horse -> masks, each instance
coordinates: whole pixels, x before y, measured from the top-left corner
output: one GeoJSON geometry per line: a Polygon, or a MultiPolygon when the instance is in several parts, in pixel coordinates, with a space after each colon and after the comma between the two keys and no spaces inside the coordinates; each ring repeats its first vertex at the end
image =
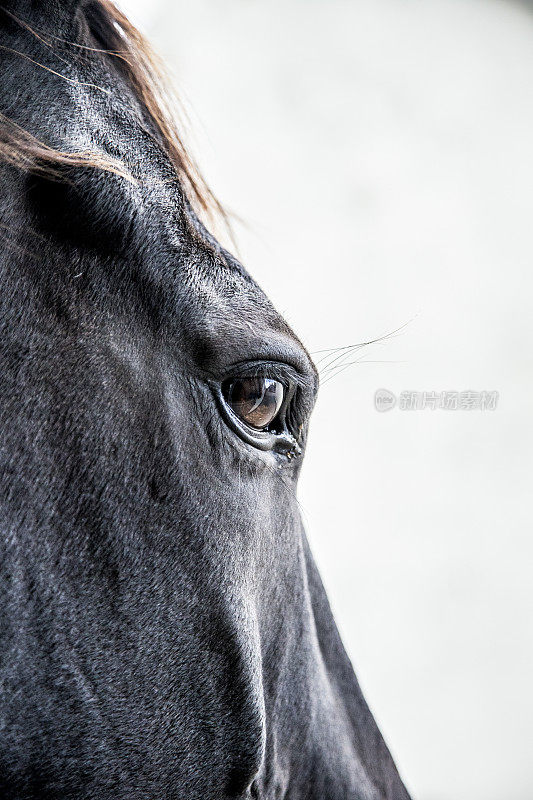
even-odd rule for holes
{"type": "Polygon", "coordinates": [[[295,492],[319,378],[309,354],[239,261],[208,230],[221,210],[183,144],[182,128],[172,115],[160,67],[144,38],[110,0],[5,0],[0,12],[1,311],[0,378],[0,796],[5,800],[149,800],[238,800],[408,800],[408,795],[360,689],[341,641],[301,521],[295,492]]]}

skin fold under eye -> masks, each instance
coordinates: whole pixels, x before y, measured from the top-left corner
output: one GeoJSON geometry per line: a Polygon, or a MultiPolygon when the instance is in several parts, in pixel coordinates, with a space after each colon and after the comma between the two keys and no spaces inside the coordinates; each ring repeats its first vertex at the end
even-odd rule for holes
{"type": "Polygon", "coordinates": [[[225,400],[236,416],[252,428],[259,430],[265,430],[275,419],[278,414],[283,403],[285,391],[283,384],[272,378],[253,376],[234,379],[226,383],[223,388],[225,400]]]}

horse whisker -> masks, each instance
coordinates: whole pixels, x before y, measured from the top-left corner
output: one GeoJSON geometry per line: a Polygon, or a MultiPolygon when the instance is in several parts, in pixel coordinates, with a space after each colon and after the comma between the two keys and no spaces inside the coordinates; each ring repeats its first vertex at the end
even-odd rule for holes
{"type": "Polygon", "coordinates": [[[321,381],[321,387],[325,384],[330,380],[338,375],[350,366],[357,364],[364,364],[387,363],[391,363],[395,364],[408,363],[404,361],[392,360],[360,360],[358,359],[338,367],[338,369],[331,374],[323,381],[321,381]]]}

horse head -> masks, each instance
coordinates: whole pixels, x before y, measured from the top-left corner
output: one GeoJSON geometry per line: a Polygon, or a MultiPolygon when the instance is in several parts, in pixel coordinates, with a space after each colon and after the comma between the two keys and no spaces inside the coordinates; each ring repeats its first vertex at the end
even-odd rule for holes
{"type": "Polygon", "coordinates": [[[319,379],[309,354],[242,265],[208,231],[205,212],[217,205],[198,175],[164,102],[157,67],[143,38],[108,0],[9,0],[0,12],[0,151],[2,187],[0,202],[1,337],[0,354],[0,517],[2,526],[0,566],[0,783],[2,798],[177,798],[184,800],[256,797],[331,800],[404,800],[408,797],[360,690],[336,629],[302,526],[295,492],[319,379]]]}

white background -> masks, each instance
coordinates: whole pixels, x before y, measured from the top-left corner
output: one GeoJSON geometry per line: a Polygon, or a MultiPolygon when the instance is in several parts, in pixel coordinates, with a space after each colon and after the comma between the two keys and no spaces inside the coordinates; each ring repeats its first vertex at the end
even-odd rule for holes
{"type": "Polygon", "coordinates": [[[240,257],[312,351],[370,340],[408,323],[400,335],[356,353],[372,363],[353,365],[323,385],[314,417],[300,496],[308,531],[346,644],[367,697],[410,790],[418,800],[529,800],[533,799],[532,570],[533,552],[530,495],[532,477],[533,101],[533,10],[510,0],[282,0],[123,0],[122,6],[148,34],[173,71],[178,88],[192,109],[195,152],[216,192],[249,226],[237,228],[240,257]],[[379,386],[393,390],[498,390],[500,406],[493,412],[373,410],[373,393],[379,386]]]}

